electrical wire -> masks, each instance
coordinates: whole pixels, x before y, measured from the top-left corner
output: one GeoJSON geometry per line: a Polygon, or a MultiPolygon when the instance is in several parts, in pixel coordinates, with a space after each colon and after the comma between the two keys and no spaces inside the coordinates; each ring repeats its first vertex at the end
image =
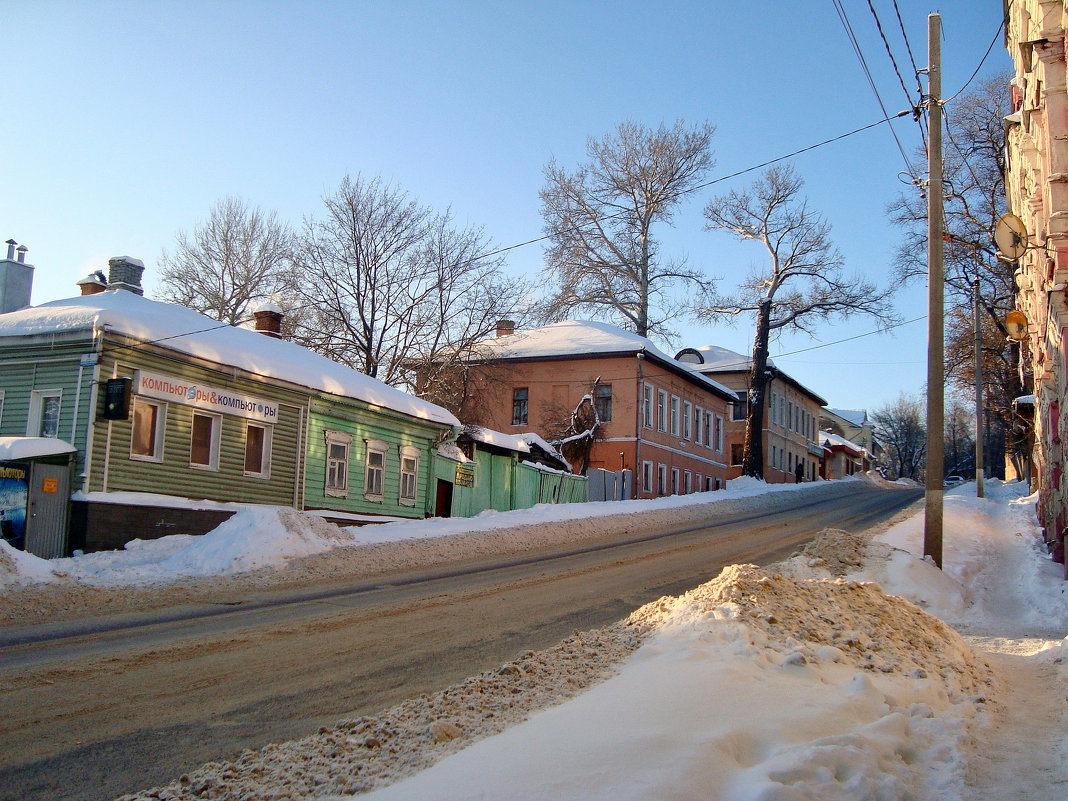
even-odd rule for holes
{"type": "Polygon", "coordinates": [[[947,99],[942,101],[943,105],[950,103],[960,95],[976,77],[982,68],[986,60],[990,55],[994,46],[1004,29],[1005,22],[1003,18],[987,50],[976,69],[965,83],[957,92],[947,99]]]}

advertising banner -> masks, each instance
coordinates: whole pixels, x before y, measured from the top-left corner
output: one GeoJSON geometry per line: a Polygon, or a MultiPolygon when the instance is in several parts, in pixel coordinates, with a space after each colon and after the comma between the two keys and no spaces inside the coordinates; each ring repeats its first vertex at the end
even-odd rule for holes
{"type": "Polygon", "coordinates": [[[202,385],[186,379],[139,370],[134,375],[133,393],[140,395],[193,406],[210,411],[271,423],[276,422],[278,417],[278,405],[260,398],[245,395],[237,391],[202,385]]]}
{"type": "Polygon", "coordinates": [[[0,535],[9,544],[18,549],[25,549],[26,518],[27,514],[30,464],[26,463],[0,461],[0,535]]]}

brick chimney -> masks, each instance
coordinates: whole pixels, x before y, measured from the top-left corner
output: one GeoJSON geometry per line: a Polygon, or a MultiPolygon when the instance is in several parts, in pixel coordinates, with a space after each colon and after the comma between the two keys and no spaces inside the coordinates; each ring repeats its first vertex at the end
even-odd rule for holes
{"type": "Polygon", "coordinates": [[[109,274],[107,283],[109,288],[123,289],[139,295],[144,295],[141,284],[141,279],[144,268],[144,264],[140,260],[125,256],[119,256],[109,259],[109,274]]]}
{"type": "Polygon", "coordinates": [[[76,285],[80,287],[81,296],[96,294],[105,291],[108,287],[107,281],[101,270],[97,270],[77,282],[76,285]]]}
{"type": "Polygon", "coordinates": [[[269,302],[262,305],[253,312],[255,319],[255,330],[267,336],[274,338],[282,338],[281,327],[281,323],[284,315],[282,309],[274,303],[269,302]]]}
{"type": "Polygon", "coordinates": [[[503,319],[498,321],[496,327],[496,337],[502,337],[512,335],[515,333],[515,322],[512,320],[503,319]]]}

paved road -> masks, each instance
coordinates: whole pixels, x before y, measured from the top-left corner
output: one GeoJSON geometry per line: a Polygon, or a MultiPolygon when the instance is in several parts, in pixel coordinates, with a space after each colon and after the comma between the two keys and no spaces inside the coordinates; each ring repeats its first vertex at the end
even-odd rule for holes
{"type": "Polygon", "coordinates": [[[211,606],[0,631],[0,800],[96,801],[167,782],[209,760],[233,758],[241,750],[310,733],[341,718],[375,712],[420,693],[436,691],[510,659],[523,650],[548,647],[574,631],[609,624],[660,595],[680,593],[716,575],[724,565],[741,562],[769,563],[781,559],[826,526],[862,531],[923,497],[919,490],[881,490],[855,484],[855,489],[833,500],[798,500],[798,508],[763,513],[758,502],[745,518],[711,519],[703,526],[680,531],[646,529],[637,525],[596,546],[466,565],[461,569],[404,573],[325,590],[267,594],[228,607],[211,606]]]}

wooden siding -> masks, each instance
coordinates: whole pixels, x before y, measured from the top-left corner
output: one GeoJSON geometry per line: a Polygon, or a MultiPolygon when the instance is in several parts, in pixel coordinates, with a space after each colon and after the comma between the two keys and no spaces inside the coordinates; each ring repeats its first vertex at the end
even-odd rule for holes
{"type": "MultiPolygon", "coordinates": [[[[92,352],[92,341],[87,333],[83,339],[76,338],[61,345],[38,337],[20,341],[20,345],[0,347],[0,390],[3,394],[3,406],[0,415],[0,436],[26,436],[29,417],[31,393],[35,391],[60,390],[58,439],[68,442],[79,450],[75,471],[78,476],[84,468],[83,456],[89,417],[94,370],[92,366],[79,367],[81,356],[92,352]]],[[[80,488],[76,481],[75,489],[80,488]]]]}
{"type": "Polygon", "coordinates": [[[435,492],[434,471],[434,455],[439,434],[447,428],[363,404],[334,402],[319,397],[311,406],[307,452],[305,503],[307,507],[357,513],[423,518],[433,498],[427,494],[435,492]],[[348,488],[345,497],[328,496],[325,491],[327,465],[326,433],[330,429],[352,435],[348,456],[348,488]],[[364,490],[367,447],[365,440],[379,440],[386,443],[382,501],[365,498],[364,490]],[[400,505],[400,449],[403,445],[415,447],[419,454],[415,505],[411,506],[400,505]]]}
{"type": "Polygon", "coordinates": [[[272,426],[270,473],[268,479],[244,475],[245,417],[222,414],[217,470],[191,467],[189,458],[194,407],[174,402],[165,402],[166,414],[161,463],[134,459],[129,455],[133,420],[115,421],[98,420],[94,428],[89,489],[93,491],[137,491],[215,500],[301,507],[300,480],[303,422],[306,399],[298,393],[280,389],[276,385],[234,376],[230,369],[212,370],[186,363],[179,357],[169,358],[163,354],[139,352],[135,357],[125,348],[118,348],[111,356],[106,349],[101,361],[101,380],[112,377],[132,377],[136,369],[147,369],[193,382],[226,386],[279,404],[278,420],[272,426]]]}

